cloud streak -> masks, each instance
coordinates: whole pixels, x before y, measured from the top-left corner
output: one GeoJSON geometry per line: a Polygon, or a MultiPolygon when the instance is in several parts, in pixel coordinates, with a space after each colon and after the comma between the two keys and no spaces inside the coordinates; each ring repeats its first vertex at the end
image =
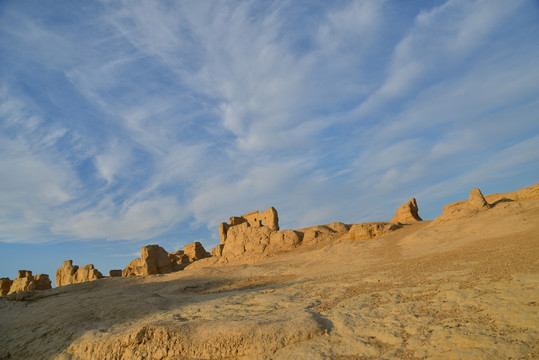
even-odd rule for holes
{"type": "Polygon", "coordinates": [[[309,2],[98,2],[75,15],[71,6],[46,10],[39,2],[23,1],[18,5],[2,5],[0,46],[6,65],[1,71],[0,140],[0,241],[27,242],[86,240],[168,241],[177,245],[176,233],[192,238],[213,237],[218,223],[232,215],[276,205],[284,227],[299,227],[334,221],[353,222],[390,219],[395,206],[415,195],[424,198],[429,218],[441,209],[444,200],[468,187],[501,182],[520,176],[534,182],[539,155],[534,148],[538,131],[539,95],[536,62],[539,52],[537,8],[526,1],[446,1],[408,5],[379,1],[352,1],[335,4],[313,4],[309,2]]]}

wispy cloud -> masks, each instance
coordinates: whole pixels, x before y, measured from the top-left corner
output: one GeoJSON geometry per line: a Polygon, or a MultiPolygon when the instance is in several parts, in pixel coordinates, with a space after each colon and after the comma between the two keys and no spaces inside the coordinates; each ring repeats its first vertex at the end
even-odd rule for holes
{"type": "Polygon", "coordinates": [[[275,205],[280,212],[284,228],[334,221],[382,220],[392,215],[393,207],[415,195],[439,199],[470,184],[521,172],[534,177],[528,166],[539,161],[533,148],[539,128],[536,60],[539,55],[537,8],[525,1],[451,1],[406,5],[383,1],[353,1],[322,5],[309,2],[153,2],[101,1],[76,14],[70,5],[45,11],[43,4],[33,3],[31,14],[23,6],[2,4],[0,48],[5,63],[0,108],[0,230],[2,241],[27,242],[60,239],[100,239],[140,241],[174,236],[174,232],[214,228],[230,216],[275,205]]]}

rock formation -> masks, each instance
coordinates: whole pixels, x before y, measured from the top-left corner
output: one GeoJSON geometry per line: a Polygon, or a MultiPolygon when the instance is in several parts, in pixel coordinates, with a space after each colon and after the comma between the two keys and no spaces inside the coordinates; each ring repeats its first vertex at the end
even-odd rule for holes
{"type": "Polygon", "coordinates": [[[110,270],[109,273],[109,277],[122,277],[122,270],[110,270]]]}
{"type": "Polygon", "coordinates": [[[73,265],[73,261],[71,260],[66,260],[65,262],[64,260],[62,267],[56,270],[55,277],[56,275],[56,286],[64,286],[72,283],[73,281],[72,280],[74,277],[75,272],[77,271],[79,267],[75,265],[74,267],[73,265]]]}
{"type": "Polygon", "coordinates": [[[222,252],[223,250],[224,244],[219,244],[213,249],[211,251],[210,255],[213,257],[218,257],[222,256],[222,252]]]}
{"type": "Polygon", "coordinates": [[[122,271],[122,276],[142,275],[143,276],[155,274],[164,274],[172,272],[171,261],[167,252],[161,247],[157,245],[148,245],[141,248],[141,258],[137,258],[131,261],[131,263],[122,271]]]}
{"type": "Polygon", "coordinates": [[[9,290],[8,295],[25,291],[44,290],[51,289],[51,282],[47,274],[39,274],[34,277],[32,275],[32,271],[24,270],[18,270],[18,278],[14,279],[9,290]]]}
{"type": "Polygon", "coordinates": [[[171,253],[169,253],[169,257],[171,262],[171,267],[173,272],[183,270],[190,262],[189,256],[183,252],[185,251],[183,250],[178,250],[178,251],[171,253]]]}
{"type": "Polygon", "coordinates": [[[346,241],[358,241],[371,239],[375,237],[381,236],[387,234],[388,232],[396,230],[399,226],[394,223],[380,222],[373,222],[371,223],[366,223],[356,224],[352,225],[348,233],[342,236],[339,240],[339,242],[346,241]]]}
{"type": "Polygon", "coordinates": [[[13,281],[8,278],[0,278],[0,295],[3,296],[4,296],[8,294],[10,289],[13,282],[13,281]]]}
{"type": "Polygon", "coordinates": [[[206,252],[206,251],[200,242],[194,242],[185,246],[184,245],[183,251],[185,255],[187,255],[189,262],[191,262],[205,258],[210,256],[210,254],[206,252]]]}
{"type": "Polygon", "coordinates": [[[220,224],[219,229],[221,244],[225,244],[226,238],[227,240],[228,231],[231,226],[235,226],[243,224],[247,224],[248,227],[256,228],[265,227],[272,231],[279,231],[278,219],[278,215],[277,210],[273,207],[271,207],[264,212],[254,211],[238,217],[234,216],[229,218],[229,224],[223,223],[220,224]]]}
{"type": "Polygon", "coordinates": [[[34,279],[36,283],[36,290],[45,290],[50,289],[52,288],[51,283],[51,281],[48,274],[37,274],[34,278],[34,279]]]}
{"type": "Polygon", "coordinates": [[[468,206],[473,209],[479,211],[487,210],[491,207],[486,200],[481,192],[479,188],[475,188],[471,190],[468,201],[468,206]]]}
{"type": "Polygon", "coordinates": [[[480,212],[487,210],[491,208],[491,206],[486,200],[478,188],[475,188],[471,190],[468,200],[460,201],[446,205],[443,209],[443,213],[433,221],[436,223],[448,221],[473,216],[480,212]]]}
{"type": "Polygon", "coordinates": [[[278,221],[278,214],[275,208],[271,207],[264,212],[254,211],[238,217],[234,216],[229,219],[229,224],[223,223],[219,226],[221,244],[211,251],[213,256],[237,257],[245,253],[254,254],[261,254],[265,253],[291,249],[300,245],[303,237],[302,233],[290,230],[280,231],[278,221]]]}
{"type": "Polygon", "coordinates": [[[412,223],[422,221],[421,217],[418,214],[418,208],[417,203],[415,198],[411,198],[408,202],[402,205],[397,209],[396,214],[392,219],[391,222],[397,224],[401,223],[405,224],[408,223],[412,223]]]}
{"type": "Polygon", "coordinates": [[[56,274],[56,286],[63,286],[75,283],[79,283],[96,280],[104,277],[92,264],[86,265],[80,268],[78,266],[74,265],[72,260],[65,260],[61,268],[57,269],[56,274]]]}
{"type": "Polygon", "coordinates": [[[491,204],[494,204],[499,202],[514,201],[528,200],[535,199],[539,199],[539,183],[513,192],[505,193],[498,193],[487,195],[485,197],[486,201],[491,204]]]}
{"type": "Polygon", "coordinates": [[[141,258],[134,259],[122,272],[122,276],[143,276],[157,274],[165,274],[170,272],[183,270],[188,265],[193,262],[210,256],[206,251],[200,242],[194,242],[185,246],[184,249],[171,253],[169,253],[161,247],[157,245],[148,245],[141,248],[141,258]]]}
{"type": "Polygon", "coordinates": [[[103,278],[103,274],[96,269],[95,268],[93,264],[89,264],[84,266],[83,266],[78,269],[75,274],[73,283],[79,283],[91,281],[103,278]]]}
{"type": "Polygon", "coordinates": [[[297,232],[303,234],[302,245],[311,245],[335,241],[338,238],[349,232],[350,226],[340,222],[330,223],[331,224],[312,226],[314,227],[305,228],[297,230],[297,232]]]}

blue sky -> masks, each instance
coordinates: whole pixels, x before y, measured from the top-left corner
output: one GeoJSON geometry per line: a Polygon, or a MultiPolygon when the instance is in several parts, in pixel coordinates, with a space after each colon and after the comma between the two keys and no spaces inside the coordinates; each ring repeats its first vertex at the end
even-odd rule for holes
{"type": "Polygon", "coordinates": [[[218,224],[235,215],[275,206],[279,212],[281,229],[291,229],[337,221],[349,223],[390,220],[398,206],[415,196],[423,219],[434,219],[447,203],[464,199],[474,186],[487,193],[512,191],[539,182],[539,2],[530,0],[366,1],[33,1],[21,0],[0,2],[0,276],[15,277],[18,268],[53,274],[65,259],[73,259],[78,266],[93,263],[103,272],[125,267],[143,245],[157,243],[172,252],[193,241],[201,241],[208,250],[218,243],[218,224]]]}

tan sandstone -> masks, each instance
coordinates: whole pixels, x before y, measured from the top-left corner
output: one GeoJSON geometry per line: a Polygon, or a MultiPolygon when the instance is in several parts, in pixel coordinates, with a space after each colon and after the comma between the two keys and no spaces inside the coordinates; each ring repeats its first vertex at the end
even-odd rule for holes
{"type": "Polygon", "coordinates": [[[24,270],[18,270],[18,278],[14,279],[7,295],[26,291],[43,290],[51,289],[51,282],[47,274],[39,274],[34,277],[32,274],[32,271],[24,270]]]}
{"type": "Polygon", "coordinates": [[[171,253],[169,253],[169,257],[171,262],[171,268],[173,272],[183,270],[190,263],[189,256],[185,254],[183,250],[178,250],[178,251],[171,253]]]}
{"type": "Polygon", "coordinates": [[[446,205],[443,209],[443,213],[433,221],[436,223],[451,221],[457,219],[475,216],[478,213],[490,209],[491,207],[484,197],[481,192],[477,187],[471,190],[468,200],[460,201],[446,205]]]}
{"type": "Polygon", "coordinates": [[[13,282],[13,281],[8,278],[0,278],[0,295],[4,296],[8,294],[10,289],[13,282]]]}
{"type": "Polygon", "coordinates": [[[255,211],[239,216],[230,217],[229,224],[223,223],[219,226],[221,245],[212,250],[212,256],[234,257],[238,257],[244,254],[257,255],[284,250],[289,250],[301,245],[303,237],[303,233],[291,230],[279,231],[278,216],[277,210],[273,206],[263,212],[255,211]]]}
{"type": "Polygon", "coordinates": [[[172,272],[171,262],[168,253],[163,248],[158,245],[148,245],[141,248],[141,258],[134,259],[122,272],[122,277],[142,275],[143,276],[155,274],[164,274],[172,272]]]}
{"type": "Polygon", "coordinates": [[[348,233],[339,238],[339,242],[346,241],[359,241],[366,240],[381,236],[386,234],[399,228],[400,227],[393,223],[381,222],[373,222],[369,223],[365,223],[357,224],[352,225],[348,233]]]}
{"type": "Polygon", "coordinates": [[[417,202],[415,198],[411,198],[408,202],[402,205],[397,209],[396,214],[392,219],[391,222],[397,224],[401,223],[405,224],[408,223],[412,223],[422,221],[422,218],[418,214],[418,209],[417,202]]]}
{"type": "Polygon", "coordinates": [[[299,229],[296,231],[304,235],[303,236],[302,245],[312,245],[326,243],[331,242],[335,240],[345,234],[350,230],[350,226],[340,222],[335,222],[329,224],[313,226],[311,227],[299,229]]]}
{"type": "Polygon", "coordinates": [[[45,290],[50,289],[52,288],[51,281],[48,274],[38,274],[34,277],[34,281],[36,282],[36,290],[45,290]]]}
{"type": "Polygon", "coordinates": [[[91,281],[103,278],[102,273],[95,269],[94,264],[89,264],[79,268],[79,266],[73,264],[73,260],[65,260],[61,268],[57,269],[56,274],[56,286],[63,286],[76,283],[80,283],[84,282],[91,281]]]}
{"type": "Polygon", "coordinates": [[[109,277],[121,277],[122,275],[122,270],[118,270],[117,269],[113,270],[110,270],[109,273],[109,277]]]}
{"type": "MultiPolygon", "coordinates": [[[[0,359],[302,359],[539,359],[539,313],[537,309],[539,289],[539,199],[492,201],[486,196],[491,208],[468,217],[445,223],[419,222],[403,226],[369,240],[341,242],[333,237],[337,232],[329,226],[321,225],[319,237],[327,235],[330,242],[297,248],[293,251],[266,256],[249,264],[220,263],[210,266],[212,258],[196,261],[188,272],[178,272],[156,277],[112,279],[42,292],[21,293],[10,299],[0,299],[0,359]]],[[[386,223],[371,223],[371,229],[358,223],[343,235],[382,234],[386,223]]],[[[247,252],[242,259],[252,257],[247,252]]]]}
{"type": "Polygon", "coordinates": [[[75,273],[78,269],[79,267],[75,265],[74,267],[73,263],[73,260],[65,260],[61,268],[57,269],[56,274],[56,286],[62,286],[67,285],[73,283],[73,278],[75,273]]]}
{"type": "Polygon", "coordinates": [[[190,262],[191,262],[205,258],[211,256],[206,251],[200,242],[194,242],[184,246],[183,250],[184,254],[188,257],[189,261],[190,262]]]}

